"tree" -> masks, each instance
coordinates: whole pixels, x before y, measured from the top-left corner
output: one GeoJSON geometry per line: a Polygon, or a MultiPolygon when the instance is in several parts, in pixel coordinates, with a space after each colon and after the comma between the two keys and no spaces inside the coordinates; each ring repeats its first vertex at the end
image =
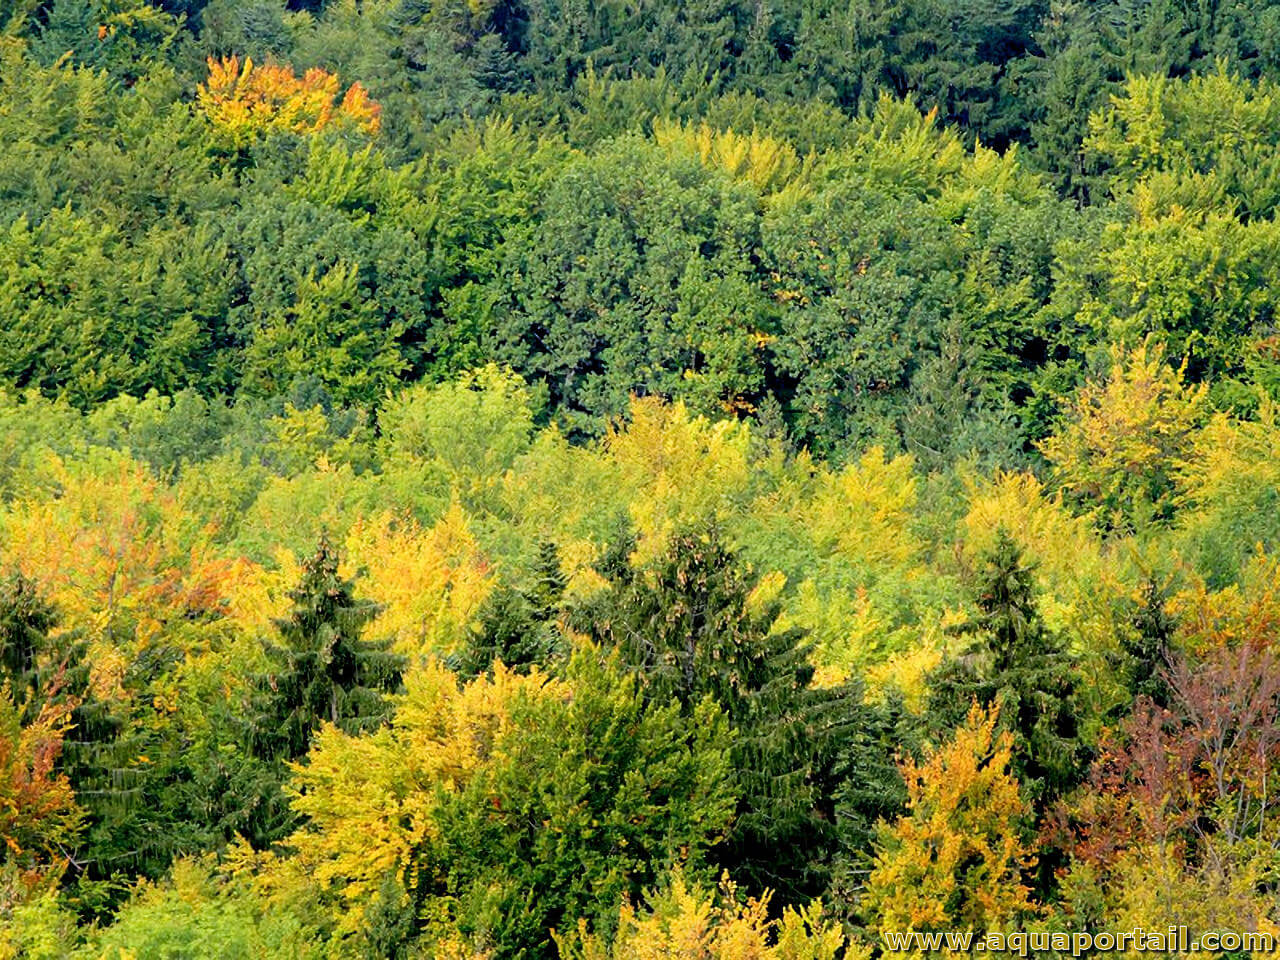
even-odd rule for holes
{"type": "Polygon", "coordinates": [[[1121,635],[1121,644],[1128,661],[1122,667],[1125,688],[1136,698],[1145,698],[1159,707],[1169,706],[1170,694],[1167,674],[1173,653],[1177,620],[1167,612],[1168,589],[1151,576],[1142,586],[1140,605],[1134,612],[1131,622],[1132,632],[1121,635]]]}
{"type": "Polygon", "coordinates": [[[726,546],[714,525],[676,533],[661,556],[642,569],[628,569],[599,607],[587,611],[588,627],[599,641],[617,650],[628,669],[634,671],[646,696],[656,704],[678,703],[687,714],[706,696],[720,705],[737,733],[732,762],[740,800],[737,820],[720,860],[730,872],[760,890],[771,887],[788,903],[821,888],[835,840],[830,807],[836,758],[855,721],[861,693],[851,684],[818,689],[801,630],[774,628],[781,609],[777,599],[760,603],[751,595],[758,582],[726,546]]]}
{"type": "Polygon", "coordinates": [[[1008,732],[997,732],[999,707],[988,710],[975,703],[952,739],[932,751],[921,766],[909,758],[901,766],[908,793],[908,811],[893,824],[883,823],[879,830],[875,865],[867,880],[865,899],[871,921],[879,932],[970,930],[980,933],[1010,927],[1034,914],[1036,908],[1022,877],[1035,863],[1021,836],[1030,811],[1010,770],[1014,740],[1008,732]]]}
{"type": "Polygon", "coordinates": [[[1021,549],[1004,528],[999,528],[992,550],[984,556],[976,585],[978,616],[957,628],[958,633],[976,638],[963,655],[946,660],[931,679],[929,713],[935,730],[944,730],[965,716],[966,707],[974,703],[998,709],[1001,729],[1011,736],[1012,769],[1036,812],[1041,812],[1082,778],[1085,758],[1077,708],[1075,665],[1060,636],[1049,630],[1041,618],[1035,595],[1034,568],[1023,560],[1021,549]]]}
{"type": "Polygon", "coordinates": [[[386,645],[361,639],[361,631],[379,613],[376,605],[355,599],[353,583],[338,576],[338,555],[324,535],[313,554],[303,565],[302,580],[289,594],[294,606],[288,619],[276,621],[282,643],[267,642],[264,649],[271,668],[258,682],[259,706],[250,731],[251,751],[267,760],[294,760],[307,752],[314,731],[325,721],[349,730],[369,729],[380,723],[389,713],[382,694],[394,691],[400,681],[402,659],[387,652],[386,645]]]}
{"type": "Polygon", "coordinates": [[[1193,431],[1205,411],[1206,388],[1183,385],[1182,372],[1167,365],[1163,347],[1147,339],[1130,353],[1116,346],[1112,351],[1112,367],[1106,379],[1090,381],[1080,389],[1064,426],[1040,445],[1043,453],[1053,465],[1061,485],[1086,504],[1099,508],[1102,524],[1123,530],[1154,520],[1167,520],[1173,507],[1175,472],[1181,459],[1190,451],[1193,431]]]}
{"type": "Polygon", "coordinates": [[[78,806],[70,780],[58,765],[74,702],[59,699],[44,703],[29,722],[22,721],[23,708],[17,703],[7,682],[0,684],[0,869],[14,867],[27,884],[34,886],[51,879],[56,883],[68,866],[83,825],[84,811],[78,806]]]}
{"type": "Polygon", "coordinates": [[[558,932],[556,938],[561,960],[769,960],[833,960],[837,955],[860,960],[857,947],[842,953],[846,941],[837,925],[823,917],[821,901],[796,908],[785,908],[780,919],[771,918],[769,893],[741,902],[736,885],[725,875],[715,893],[687,881],[682,870],[676,869],[638,906],[628,902],[620,908],[617,933],[609,944],[604,937],[588,932],[582,920],[577,931],[558,932]]]}
{"type": "Polygon", "coordinates": [[[302,867],[333,893],[339,932],[367,926],[377,891],[389,877],[404,891],[415,917],[412,933],[427,945],[463,941],[476,950],[519,960],[552,957],[551,933],[582,917],[608,928],[620,902],[655,883],[663,866],[684,860],[692,877],[706,878],[708,853],[722,838],[735,808],[728,754],[731,735],[722,712],[708,699],[698,705],[687,723],[677,705],[647,704],[636,678],[621,672],[614,656],[586,648],[553,680],[535,669],[522,677],[497,664],[492,673],[464,684],[435,660],[410,671],[391,726],[360,738],[323,726],[308,764],[297,767],[291,793],[304,825],[288,840],[302,867]]]}
{"type": "Polygon", "coordinates": [[[706,167],[693,152],[664,148],[631,134],[565,166],[546,191],[540,221],[509,234],[502,270],[490,281],[487,297],[458,303],[468,309],[450,318],[478,329],[487,354],[511,366],[531,383],[545,383],[562,421],[577,433],[599,433],[606,419],[624,414],[631,394],[684,399],[706,411],[747,411],[765,386],[763,358],[770,331],[770,305],[760,290],[752,255],[758,243],[758,200],[754,188],[706,167]]]}
{"type": "Polygon", "coordinates": [[[209,80],[198,86],[197,101],[213,127],[235,147],[244,147],[266,131],[281,130],[299,134],[315,133],[331,125],[366,134],[376,133],[379,126],[379,109],[358,82],[351,85],[339,100],[340,85],[337,76],[315,67],[299,78],[289,66],[271,65],[255,66],[248,57],[242,65],[237,55],[219,60],[209,58],[209,80]]]}
{"type": "Polygon", "coordinates": [[[530,584],[523,588],[506,584],[499,585],[486,599],[478,614],[478,623],[472,626],[463,649],[450,665],[462,676],[469,679],[490,671],[497,662],[522,672],[534,667],[549,668],[563,643],[555,618],[561,607],[566,584],[556,544],[542,539],[530,584]]]}
{"type": "Polygon", "coordinates": [[[21,704],[25,699],[29,708],[44,701],[51,673],[59,664],[48,664],[48,634],[57,622],[56,612],[44,599],[32,581],[17,570],[0,581],[0,681],[8,684],[11,696],[21,704]]]}

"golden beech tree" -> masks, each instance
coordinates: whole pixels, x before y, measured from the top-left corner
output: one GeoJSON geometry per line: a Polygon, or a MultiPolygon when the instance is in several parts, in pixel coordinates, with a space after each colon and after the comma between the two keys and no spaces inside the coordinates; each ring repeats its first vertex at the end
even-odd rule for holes
{"type": "Polygon", "coordinates": [[[199,85],[197,95],[199,105],[211,123],[237,147],[247,146],[260,134],[273,130],[311,135],[329,126],[364,134],[376,134],[380,124],[380,106],[370,99],[360,83],[353,83],[339,99],[340,87],[338,76],[318,68],[310,68],[300,78],[288,65],[256,65],[247,56],[242,64],[237,55],[218,59],[209,58],[209,76],[206,83],[199,85]]]}
{"type": "Polygon", "coordinates": [[[67,627],[84,630],[90,642],[96,683],[101,691],[112,687],[129,656],[163,638],[191,654],[206,650],[228,631],[223,619],[231,611],[224,600],[249,573],[249,564],[221,556],[214,545],[214,531],[186,512],[174,493],[144,468],[121,455],[66,462],[52,457],[47,466],[56,495],[35,496],[12,503],[0,511],[0,561],[30,577],[60,612],[67,627]]]}
{"type": "MultiPolygon", "coordinates": [[[[22,712],[7,686],[0,688],[0,867],[16,865],[22,885],[33,888],[45,881],[56,883],[67,863],[66,851],[71,849],[84,819],[66,775],[55,769],[75,702],[64,700],[46,702],[31,722],[22,723],[22,712]]],[[[0,895],[0,915],[7,907],[0,895]]]]}
{"type": "Polygon", "coordinates": [[[633,492],[629,513],[639,535],[636,559],[647,559],[660,554],[672,532],[680,526],[709,517],[721,519],[745,503],[750,491],[749,429],[733,421],[711,422],[701,417],[692,417],[683,402],[668,404],[657,398],[634,398],[627,423],[611,429],[604,443],[605,456],[621,474],[621,485],[633,492]]]}
{"type": "Polygon", "coordinates": [[[654,140],[666,149],[685,149],[695,154],[705,166],[723,171],[734,179],[747,182],[763,195],[776,193],[794,179],[802,166],[800,157],[788,143],[757,132],[747,135],[737,133],[731,129],[717,130],[704,122],[698,125],[655,119],[653,126],[654,140]]]}
{"type": "Polygon", "coordinates": [[[654,892],[643,909],[626,902],[620,909],[617,935],[611,944],[587,930],[583,920],[573,934],[555,936],[562,960],[832,960],[839,955],[849,960],[863,960],[870,954],[854,946],[841,954],[846,941],[837,923],[823,920],[820,902],[798,908],[786,908],[779,919],[770,919],[770,893],[740,902],[736,885],[725,874],[717,895],[687,880],[681,870],[675,869],[667,884],[654,892]]]}
{"type": "Polygon", "coordinates": [[[1115,346],[1112,351],[1112,369],[1105,380],[1087,382],[1075,397],[1066,426],[1041,444],[1041,450],[1054,467],[1057,478],[1064,488],[1101,512],[1102,522],[1121,529],[1155,519],[1166,519],[1174,504],[1176,473],[1191,450],[1195,430],[1207,412],[1207,385],[1189,386],[1183,383],[1182,372],[1168,365],[1163,347],[1149,338],[1130,352],[1115,346]]]}
{"type": "Polygon", "coordinates": [[[1013,742],[1009,733],[994,734],[999,711],[975,705],[952,741],[935,749],[921,766],[909,758],[900,765],[908,791],[908,812],[893,825],[881,824],[874,866],[867,883],[866,897],[878,931],[1002,930],[1037,910],[1021,877],[1034,864],[1020,833],[1029,811],[1009,770],[1013,742]]]}
{"type": "Polygon", "coordinates": [[[430,530],[424,530],[412,520],[387,514],[355,522],[348,534],[346,544],[349,565],[366,571],[367,596],[383,608],[370,630],[375,636],[392,636],[396,652],[417,659],[454,652],[494,584],[493,570],[471,532],[466,513],[455,502],[430,530]]]}
{"type": "Polygon", "coordinates": [[[307,824],[288,841],[318,883],[340,890],[346,906],[340,926],[357,929],[374,894],[387,876],[402,876],[411,868],[414,852],[437,837],[434,815],[442,794],[461,789],[512,727],[511,704],[518,697],[567,696],[564,686],[539,675],[521,677],[498,666],[491,680],[480,680],[459,689],[456,677],[434,659],[405,675],[406,690],[391,726],[367,737],[353,737],[327,725],[316,735],[308,762],[295,768],[293,807],[307,818],[307,824]]]}

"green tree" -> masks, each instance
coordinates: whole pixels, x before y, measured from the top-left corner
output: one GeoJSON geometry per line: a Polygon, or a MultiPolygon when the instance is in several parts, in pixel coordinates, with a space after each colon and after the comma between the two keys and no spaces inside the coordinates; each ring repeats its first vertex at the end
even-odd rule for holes
{"type": "Polygon", "coordinates": [[[519,671],[526,671],[535,666],[547,669],[562,651],[563,642],[556,618],[562,607],[566,581],[560,566],[559,552],[552,541],[542,539],[529,585],[523,587],[502,583],[486,599],[460,653],[451,665],[462,677],[471,678],[491,670],[496,661],[519,671]]]}
{"type": "Polygon", "coordinates": [[[782,608],[776,599],[765,602],[751,595],[758,582],[725,545],[715,527],[701,527],[673,535],[663,555],[646,567],[627,570],[601,603],[585,615],[593,635],[619,651],[623,663],[638,676],[645,695],[656,703],[677,702],[688,712],[706,696],[720,705],[737,734],[732,756],[739,801],[738,817],[720,859],[727,869],[756,889],[773,888],[788,902],[821,891],[836,840],[830,806],[841,750],[859,716],[860,690],[849,684],[823,690],[815,686],[803,630],[774,628],[782,608]]]}
{"type": "Polygon", "coordinates": [[[353,583],[338,576],[338,554],[323,535],[315,553],[304,563],[301,583],[289,594],[294,606],[288,618],[277,622],[281,643],[265,642],[265,652],[271,668],[258,682],[258,708],[249,736],[253,754],[271,760],[297,759],[307,751],[313,731],[324,721],[351,730],[369,729],[383,721],[389,712],[383,694],[394,691],[400,680],[402,659],[388,652],[386,644],[361,639],[362,630],[378,613],[377,605],[355,598],[353,583]]]}
{"type": "Polygon", "coordinates": [[[1012,770],[1035,809],[1041,813],[1081,779],[1087,757],[1081,737],[1075,665],[1062,639],[1045,625],[1038,608],[1033,566],[1024,561],[1019,545],[1002,526],[989,553],[982,558],[975,586],[978,616],[957,628],[957,634],[974,638],[963,654],[947,659],[932,676],[928,711],[935,730],[944,731],[958,726],[974,702],[999,708],[1000,728],[1012,734],[1012,770]]]}

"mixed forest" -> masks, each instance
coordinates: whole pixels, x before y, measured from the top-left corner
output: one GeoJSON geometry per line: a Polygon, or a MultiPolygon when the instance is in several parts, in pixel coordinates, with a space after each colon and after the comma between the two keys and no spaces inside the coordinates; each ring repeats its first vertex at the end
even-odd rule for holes
{"type": "Polygon", "coordinates": [[[0,959],[874,960],[888,932],[1280,929],[1280,360],[1280,5],[1255,0],[0,0],[0,959]]]}

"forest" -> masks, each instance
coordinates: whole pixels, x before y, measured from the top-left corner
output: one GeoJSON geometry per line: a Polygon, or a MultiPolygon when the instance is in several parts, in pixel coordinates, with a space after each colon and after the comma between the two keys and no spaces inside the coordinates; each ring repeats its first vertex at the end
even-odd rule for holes
{"type": "Polygon", "coordinates": [[[0,0],[0,960],[391,960],[880,960],[900,933],[1280,932],[1280,603],[1280,4],[1252,0],[0,0]]]}

